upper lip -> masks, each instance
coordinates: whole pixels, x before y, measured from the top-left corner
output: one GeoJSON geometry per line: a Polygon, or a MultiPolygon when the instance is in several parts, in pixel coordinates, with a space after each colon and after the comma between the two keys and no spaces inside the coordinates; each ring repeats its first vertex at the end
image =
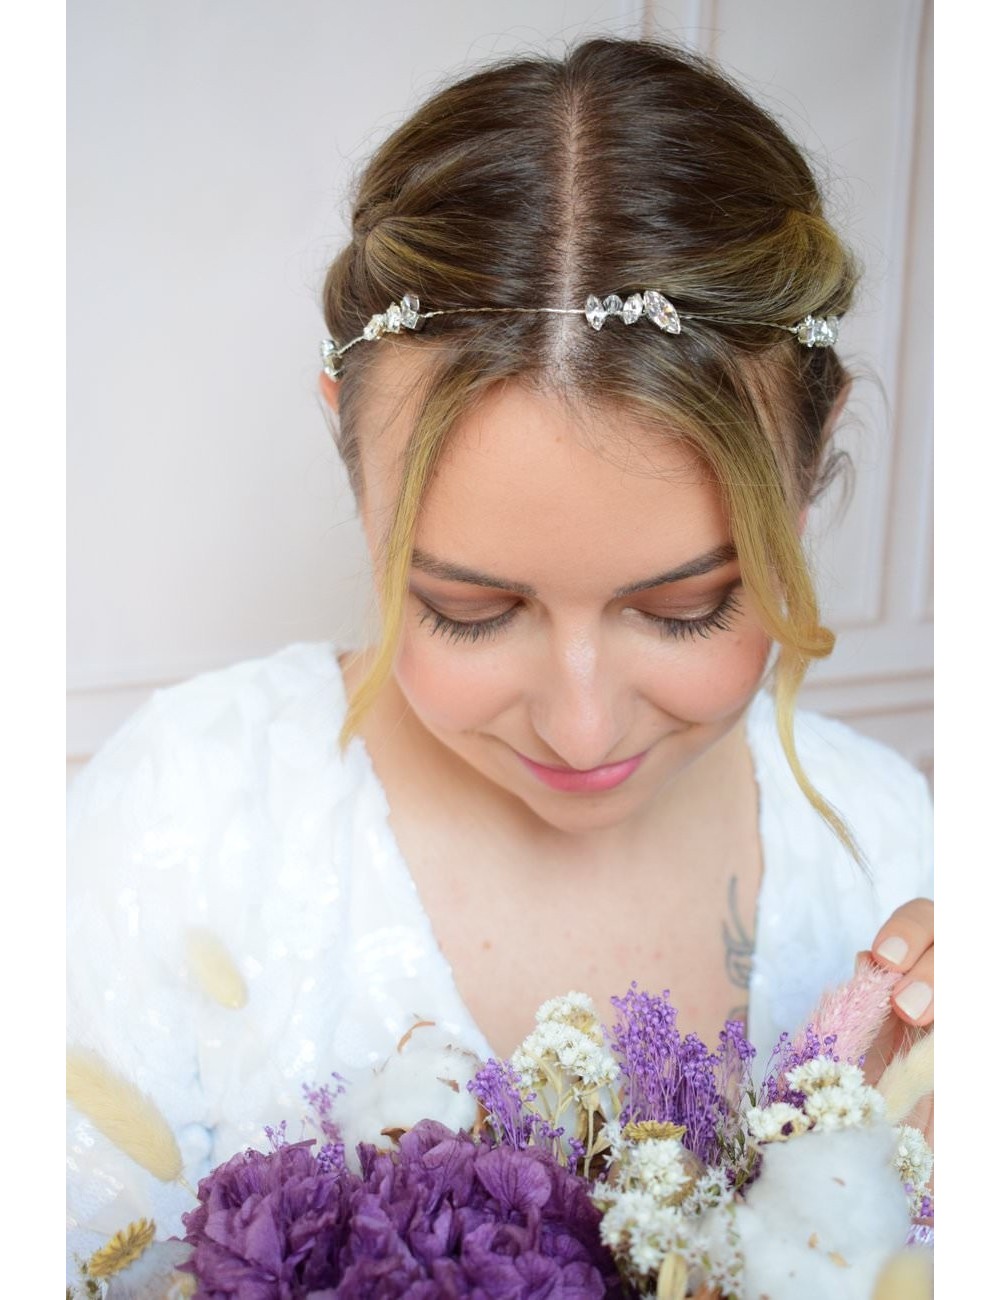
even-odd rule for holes
{"type": "Polygon", "coordinates": [[[581,775],[597,771],[631,761],[642,756],[646,751],[621,759],[609,762],[590,769],[581,769],[542,762],[525,755],[521,755],[531,762],[556,772],[580,774],[581,775]]]}

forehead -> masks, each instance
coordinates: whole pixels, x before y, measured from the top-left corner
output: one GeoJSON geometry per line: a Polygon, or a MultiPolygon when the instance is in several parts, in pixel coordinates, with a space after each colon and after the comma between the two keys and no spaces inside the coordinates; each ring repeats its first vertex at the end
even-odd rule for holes
{"type": "MultiPolygon", "coordinates": [[[[417,527],[417,545],[441,558],[490,569],[543,585],[548,577],[577,581],[589,574],[612,587],[689,559],[729,540],[728,524],[718,487],[692,450],[667,430],[609,403],[593,405],[511,381],[499,384],[454,426],[424,498],[417,527]]],[[[369,520],[383,536],[399,491],[401,459],[421,398],[412,385],[422,377],[416,348],[400,349],[396,365],[380,356],[381,381],[364,410],[360,437],[369,520]]]]}

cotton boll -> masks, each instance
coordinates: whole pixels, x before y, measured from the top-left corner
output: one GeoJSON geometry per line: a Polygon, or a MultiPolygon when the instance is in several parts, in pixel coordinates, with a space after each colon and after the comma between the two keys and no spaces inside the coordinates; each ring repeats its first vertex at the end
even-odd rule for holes
{"type": "Polygon", "coordinates": [[[388,1141],[382,1134],[383,1129],[409,1129],[422,1119],[433,1119],[453,1129],[470,1128],[477,1117],[477,1102],[466,1086],[481,1065],[475,1055],[448,1045],[433,1029],[422,1031],[371,1074],[359,1076],[351,1080],[344,1094],[335,1104],[333,1116],[342,1134],[349,1166],[357,1168],[356,1145],[362,1141],[384,1146],[388,1141]]]}
{"type": "Polygon", "coordinates": [[[784,1143],[764,1146],[762,1174],[748,1190],[745,1203],[735,1209],[745,1262],[745,1296],[750,1300],[765,1295],[774,1300],[869,1300],[880,1269],[905,1241],[909,1223],[906,1194],[891,1165],[898,1140],[886,1124],[829,1131],[812,1131],[784,1143]]]}

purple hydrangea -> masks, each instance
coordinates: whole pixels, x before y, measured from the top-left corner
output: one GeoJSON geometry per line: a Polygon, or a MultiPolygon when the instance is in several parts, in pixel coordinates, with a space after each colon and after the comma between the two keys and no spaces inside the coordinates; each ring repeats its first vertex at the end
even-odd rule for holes
{"type": "Polygon", "coordinates": [[[280,1143],[269,1153],[248,1150],[231,1158],[198,1183],[199,1206],[184,1215],[185,1241],[193,1247],[192,1257],[182,1270],[194,1273],[198,1280],[197,1298],[238,1297],[243,1300],[284,1300],[307,1295],[327,1284],[326,1279],[338,1274],[359,1189],[347,1178],[329,1174],[310,1152],[311,1142],[280,1143]]]}
{"type": "Polygon", "coordinates": [[[587,1185],[538,1148],[520,1150],[477,1140],[424,1120],[401,1137],[398,1151],[381,1151],[368,1144],[359,1145],[361,1175],[323,1165],[303,1143],[281,1145],[269,1154],[249,1151],[233,1158],[199,1183],[199,1207],[185,1216],[186,1239],[195,1250],[186,1270],[198,1276],[200,1300],[234,1296],[244,1300],[326,1300],[330,1297],[428,1300],[432,1297],[579,1300],[621,1294],[615,1264],[597,1235],[600,1215],[589,1196],[587,1185]]]}

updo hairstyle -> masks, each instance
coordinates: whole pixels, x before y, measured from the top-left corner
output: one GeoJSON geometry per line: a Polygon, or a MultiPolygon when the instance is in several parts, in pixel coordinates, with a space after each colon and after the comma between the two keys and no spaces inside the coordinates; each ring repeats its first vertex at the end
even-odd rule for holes
{"type": "MultiPolygon", "coordinates": [[[[679,311],[710,315],[719,321],[684,321],[681,335],[667,336],[646,321],[627,328],[615,320],[596,333],[582,317],[544,314],[449,315],[381,341],[356,345],[343,357],[336,439],[358,504],[365,500],[358,420],[378,355],[386,346],[424,349],[429,357],[415,423],[401,462],[401,486],[378,553],[381,640],[377,656],[351,698],[339,740],[344,749],[391,672],[403,624],[409,566],[421,502],[454,425],[500,381],[514,379],[540,393],[560,393],[597,412],[617,409],[693,450],[719,483],[747,591],[766,633],[780,646],[773,682],[781,744],[801,789],[857,858],[849,830],[805,775],[795,750],[792,721],[795,697],[810,662],[831,653],[835,637],[822,623],[798,528],[799,514],[825,487],[838,461],[828,447],[832,414],[849,378],[833,347],[805,347],[789,333],[745,320],[795,323],[807,316],[847,313],[858,281],[858,264],[825,218],[822,197],[808,163],[778,124],[710,61],[660,42],[602,37],[577,43],[562,58],[537,55],[507,59],[435,93],[379,147],[355,184],[350,241],[330,265],[323,292],[326,327],[339,344],[359,335],[368,319],[412,291],[427,308],[582,306],[587,296],[660,290],[679,311]]],[[[603,438],[614,441],[614,422],[605,420],[603,438]]]]}

